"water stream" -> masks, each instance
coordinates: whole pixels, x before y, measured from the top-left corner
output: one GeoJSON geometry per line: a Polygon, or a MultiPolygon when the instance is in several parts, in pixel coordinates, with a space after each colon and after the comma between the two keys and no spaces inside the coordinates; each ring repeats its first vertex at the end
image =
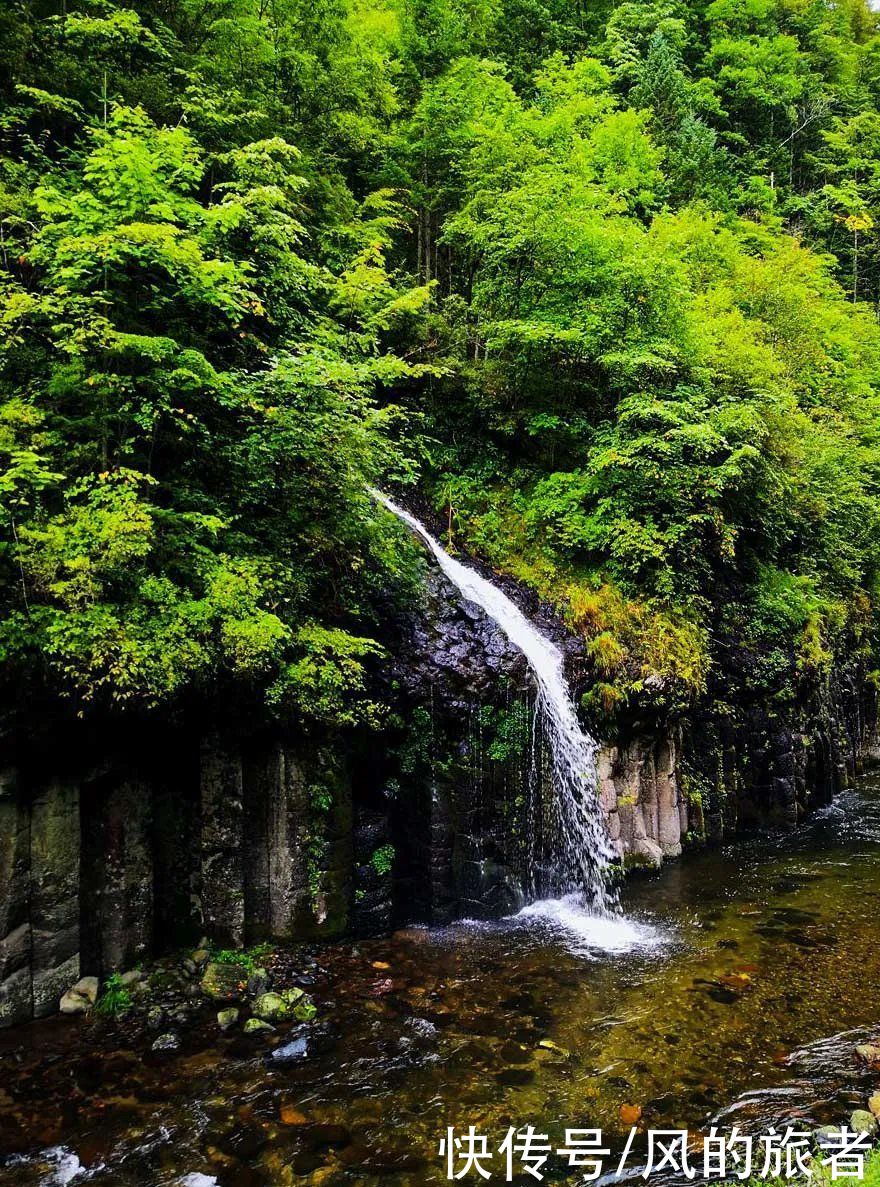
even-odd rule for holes
{"type": "Polygon", "coordinates": [[[374,497],[424,541],[444,574],[456,586],[465,599],[480,606],[528,661],[538,689],[536,706],[551,753],[555,819],[547,822],[557,843],[548,884],[545,870],[544,884],[552,893],[567,896],[569,910],[575,910],[573,896],[579,898],[596,914],[608,913],[613,901],[607,877],[614,855],[598,796],[596,766],[597,743],[581,726],[564,670],[564,658],[561,650],[532,623],[500,588],[450,555],[417,518],[377,491],[374,497]]]}

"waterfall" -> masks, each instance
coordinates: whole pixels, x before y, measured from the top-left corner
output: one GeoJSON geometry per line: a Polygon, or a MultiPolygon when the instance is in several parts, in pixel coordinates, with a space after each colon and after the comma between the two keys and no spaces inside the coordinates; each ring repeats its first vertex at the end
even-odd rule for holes
{"type": "Polygon", "coordinates": [[[373,497],[414,531],[426,543],[443,573],[457,587],[465,599],[480,606],[527,660],[537,686],[537,706],[551,755],[554,797],[553,807],[559,852],[554,855],[554,868],[551,873],[553,893],[577,895],[594,911],[608,911],[612,900],[608,882],[608,869],[615,854],[608,837],[603,812],[599,801],[596,762],[597,742],[581,727],[564,671],[563,654],[498,587],[448,554],[418,519],[377,491],[373,497]]]}

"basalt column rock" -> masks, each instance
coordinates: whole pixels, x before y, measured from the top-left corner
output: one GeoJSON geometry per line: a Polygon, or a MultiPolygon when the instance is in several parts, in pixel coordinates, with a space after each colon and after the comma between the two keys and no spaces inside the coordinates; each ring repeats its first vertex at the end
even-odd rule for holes
{"type": "Polygon", "coordinates": [[[30,827],[30,904],[33,1013],[38,1017],[56,1011],[61,995],[80,977],[80,787],[62,780],[53,780],[39,791],[31,806],[30,827]]]}
{"type": "Polygon", "coordinates": [[[203,742],[201,750],[200,779],[201,830],[200,845],[200,900],[205,931],[219,942],[232,946],[242,945],[245,932],[244,851],[244,823],[242,760],[237,749],[225,747],[218,738],[209,738],[203,742]]]}
{"type": "Polygon", "coordinates": [[[392,922],[392,875],[395,853],[388,816],[380,811],[360,806],[355,815],[354,848],[355,873],[352,923],[359,935],[375,935],[389,930],[392,922]]]}
{"type": "Polygon", "coordinates": [[[427,574],[422,605],[405,626],[393,674],[407,702],[405,739],[399,744],[401,792],[396,831],[405,838],[407,852],[400,856],[408,900],[397,904],[397,917],[404,923],[416,913],[440,925],[460,916],[491,917],[513,910],[522,902],[522,872],[516,859],[522,831],[512,827],[510,808],[519,795],[520,816],[526,803],[512,771],[515,764],[526,761],[520,753],[501,760],[482,722],[509,710],[512,698],[532,696],[532,679],[524,655],[480,607],[466,600],[439,570],[431,568],[427,574]]]}
{"type": "Polygon", "coordinates": [[[152,786],[139,776],[104,776],[83,787],[81,802],[83,842],[81,903],[82,909],[82,957],[84,967],[102,976],[131,967],[146,959],[153,951],[153,909],[152,786]]]}
{"type": "Polygon", "coordinates": [[[324,745],[317,747],[303,767],[309,790],[309,843],[313,864],[310,870],[310,892],[316,931],[323,936],[342,935],[349,926],[353,895],[354,849],[354,814],[351,776],[348,766],[348,756],[339,748],[324,745]]]}
{"type": "Polygon", "coordinates": [[[680,742],[677,731],[670,730],[657,735],[638,735],[621,744],[602,747],[598,756],[599,791],[608,822],[609,832],[625,864],[659,866],[665,858],[678,857],[682,851],[682,841],[690,826],[687,800],[682,791],[678,768],[680,742]]]}
{"type": "Polygon", "coordinates": [[[0,772],[0,1027],[27,1020],[33,1015],[31,958],[32,938],[30,919],[30,823],[28,809],[22,798],[15,773],[11,771],[0,772]]]}
{"type": "Polygon", "coordinates": [[[167,738],[150,769],[153,858],[153,893],[155,928],[158,946],[179,947],[195,943],[203,933],[199,889],[201,882],[201,825],[200,746],[197,737],[167,738]]]}
{"type": "Polygon", "coordinates": [[[271,937],[289,937],[296,934],[299,922],[310,913],[307,855],[308,835],[308,792],[300,761],[292,749],[277,742],[250,749],[244,760],[244,791],[246,806],[244,825],[245,849],[245,892],[246,930],[249,941],[271,937]]]}

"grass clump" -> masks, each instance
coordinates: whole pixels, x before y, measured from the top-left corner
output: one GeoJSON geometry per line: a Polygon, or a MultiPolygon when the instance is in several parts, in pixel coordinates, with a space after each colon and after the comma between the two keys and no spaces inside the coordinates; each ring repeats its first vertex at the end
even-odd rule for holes
{"type": "Polygon", "coordinates": [[[113,973],[105,982],[103,991],[94,1008],[96,1015],[107,1018],[115,1018],[127,1012],[133,1006],[133,1000],[130,992],[119,973],[113,973]]]}

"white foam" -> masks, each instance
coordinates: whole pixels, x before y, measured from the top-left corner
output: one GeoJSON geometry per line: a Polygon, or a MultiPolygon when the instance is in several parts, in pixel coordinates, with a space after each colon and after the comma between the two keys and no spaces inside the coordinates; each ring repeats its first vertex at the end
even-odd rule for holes
{"type": "Polygon", "coordinates": [[[186,1175],[180,1182],[180,1187],[218,1187],[218,1179],[214,1176],[209,1176],[201,1173],[195,1172],[186,1175]]]}
{"type": "Polygon", "coordinates": [[[598,914],[589,912],[575,894],[556,899],[541,900],[522,909],[514,918],[529,923],[543,924],[562,934],[578,952],[626,952],[637,948],[652,949],[666,943],[666,937],[656,928],[646,923],[615,914],[598,914]]]}
{"type": "Polygon", "coordinates": [[[56,1147],[45,1152],[46,1161],[51,1161],[55,1164],[49,1176],[41,1181],[47,1187],[65,1187],[83,1173],[83,1168],[78,1156],[62,1147],[56,1147]]]}

